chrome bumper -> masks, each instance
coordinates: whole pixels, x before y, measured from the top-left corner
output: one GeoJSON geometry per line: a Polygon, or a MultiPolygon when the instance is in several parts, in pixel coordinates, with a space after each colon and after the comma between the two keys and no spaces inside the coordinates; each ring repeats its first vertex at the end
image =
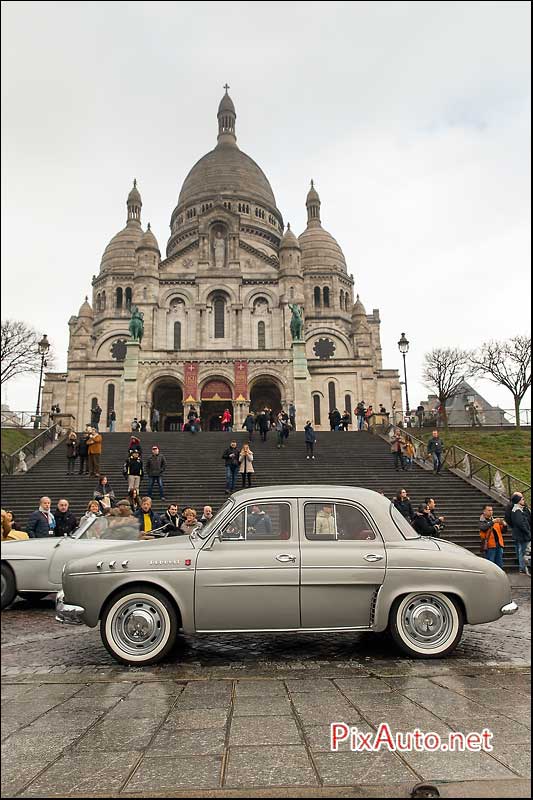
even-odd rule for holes
{"type": "Polygon", "coordinates": [[[56,621],[65,624],[84,624],[83,616],[85,612],[84,608],[80,606],[65,604],[64,601],[64,593],[61,589],[56,596],[56,613],[55,617],[56,621]]]}
{"type": "Polygon", "coordinates": [[[500,612],[503,615],[511,615],[516,613],[519,609],[518,605],[513,601],[501,607],[500,612]]]}

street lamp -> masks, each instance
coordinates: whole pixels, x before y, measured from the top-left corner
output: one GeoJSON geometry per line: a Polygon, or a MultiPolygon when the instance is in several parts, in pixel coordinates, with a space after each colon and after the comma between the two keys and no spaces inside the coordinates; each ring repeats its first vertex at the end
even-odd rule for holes
{"type": "Polygon", "coordinates": [[[410,407],[409,408],[408,388],[407,384],[406,361],[406,355],[409,350],[409,342],[406,338],[405,333],[402,333],[398,345],[399,350],[403,357],[404,369],[404,381],[405,385],[406,405],[406,414],[409,415],[410,407]]]}
{"type": "Polygon", "coordinates": [[[36,413],[34,424],[34,428],[37,429],[40,423],[40,413],[41,393],[43,372],[44,368],[47,364],[46,360],[46,356],[50,348],[50,344],[45,333],[38,344],[38,352],[41,357],[41,362],[39,383],[36,413]]]}

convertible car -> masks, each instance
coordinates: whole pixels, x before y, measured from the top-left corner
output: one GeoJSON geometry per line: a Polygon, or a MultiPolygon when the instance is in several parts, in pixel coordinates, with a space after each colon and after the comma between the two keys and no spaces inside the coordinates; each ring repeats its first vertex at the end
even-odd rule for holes
{"type": "Polygon", "coordinates": [[[138,520],[123,518],[94,517],[87,520],[69,537],[50,537],[1,543],[1,608],[3,609],[12,603],[17,594],[26,599],[36,601],[53,592],[57,592],[61,587],[61,575],[63,567],[69,559],[92,554],[103,549],[118,546],[120,542],[132,542],[140,539],[138,520]]]}
{"type": "Polygon", "coordinates": [[[63,571],[63,588],[56,597],[56,618],[61,622],[100,627],[103,644],[118,662],[133,665],[155,664],[169,652],[180,630],[187,633],[254,632],[389,631],[400,648],[412,657],[436,658],[449,654],[460,641],[464,623],[486,623],[517,611],[506,575],[499,567],[450,542],[419,536],[386,497],[364,488],[296,485],[243,490],[234,494],[206,526],[186,536],[140,546],[127,544],[70,561],[63,571]]]}

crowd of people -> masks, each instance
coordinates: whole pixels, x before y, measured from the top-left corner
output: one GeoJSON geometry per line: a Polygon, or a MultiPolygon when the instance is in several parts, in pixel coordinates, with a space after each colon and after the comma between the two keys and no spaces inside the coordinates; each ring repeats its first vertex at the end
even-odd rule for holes
{"type": "MultiPolygon", "coordinates": [[[[412,438],[399,429],[396,429],[392,436],[390,450],[393,457],[393,463],[396,471],[404,471],[412,469],[415,462],[416,450],[412,438]]],[[[438,430],[434,430],[430,438],[427,443],[427,456],[431,457],[433,465],[433,473],[436,475],[440,474],[444,466],[445,450],[445,446],[443,441],[439,434],[438,430]]]]}

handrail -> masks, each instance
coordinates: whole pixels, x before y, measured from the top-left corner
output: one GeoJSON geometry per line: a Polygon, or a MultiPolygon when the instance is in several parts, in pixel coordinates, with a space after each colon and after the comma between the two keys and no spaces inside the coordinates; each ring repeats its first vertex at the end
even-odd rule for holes
{"type": "MultiPolygon", "coordinates": [[[[518,491],[524,494],[529,505],[531,501],[531,485],[505,471],[477,455],[456,445],[450,445],[444,452],[444,464],[449,468],[463,473],[465,477],[480,485],[480,488],[495,492],[509,500],[514,493],[518,491]],[[463,455],[459,458],[457,454],[458,450],[463,455]]],[[[415,459],[424,462],[428,460],[427,443],[423,441],[411,433],[411,429],[403,429],[393,425],[382,426],[382,433],[390,437],[391,431],[399,430],[402,435],[410,438],[415,447],[415,459]]]]}
{"type": "Polygon", "coordinates": [[[48,443],[56,441],[64,430],[58,422],[50,427],[41,431],[38,435],[11,454],[1,452],[1,459],[2,475],[12,475],[16,472],[25,473],[28,468],[26,461],[27,456],[35,457],[38,451],[44,449],[48,443]]]}

